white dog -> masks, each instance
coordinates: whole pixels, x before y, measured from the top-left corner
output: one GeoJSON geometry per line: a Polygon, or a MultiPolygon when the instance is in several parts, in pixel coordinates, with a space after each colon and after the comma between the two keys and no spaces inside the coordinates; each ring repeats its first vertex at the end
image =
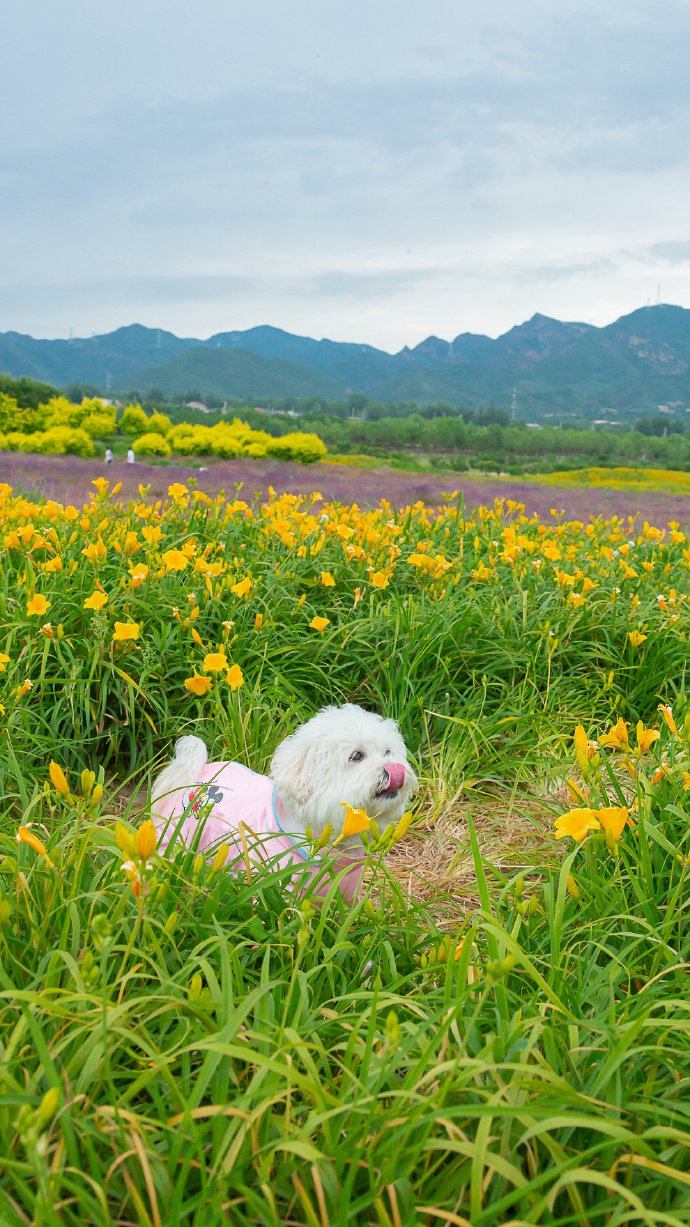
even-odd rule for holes
{"type": "MultiPolygon", "coordinates": [[[[155,781],[152,791],[152,811],[163,849],[175,834],[183,843],[202,852],[229,844],[226,862],[250,873],[250,865],[270,858],[278,867],[312,861],[317,872],[322,858],[310,856],[304,839],[307,832],[318,838],[330,823],[334,840],[342,835],[348,805],[362,811],[382,829],[400,819],[418,783],[396,723],[351,704],[323,709],[280,744],[274,755],[268,777],[261,776],[238,763],[209,762],[205,744],[198,737],[184,736],[177,743],[174,759],[155,781]]],[[[358,836],[346,836],[330,859],[335,870],[347,869],[339,885],[347,899],[355,898],[361,875],[362,844],[358,836]]]]}

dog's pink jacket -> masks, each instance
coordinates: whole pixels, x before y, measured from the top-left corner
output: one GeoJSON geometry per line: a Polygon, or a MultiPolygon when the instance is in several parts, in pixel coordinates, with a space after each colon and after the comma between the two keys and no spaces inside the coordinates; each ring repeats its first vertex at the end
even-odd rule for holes
{"type": "MultiPolygon", "coordinates": [[[[273,782],[238,763],[217,762],[204,765],[199,771],[196,783],[184,789],[177,789],[157,800],[154,817],[159,835],[159,846],[163,851],[178,830],[175,844],[193,845],[200,853],[216,850],[221,843],[229,843],[230,849],[225,862],[239,874],[245,871],[244,851],[238,827],[243,823],[248,855],[253,864],[265,864],[270,860],[277,869],[291,865],[312,866],[312,877],[323,864],[323,856],[310,856],[303,840],[284,831],[279,820],[273,782]]],[[[340,881],[341,894],[351,903],[356,899],[361,881],[362,863],[351,856],[330,854],[333,871],[349,870],[340,881]]],[[[325,895],[330,885],[330,875],[324,875],[314,889],[316,894],[325,895]]]]}

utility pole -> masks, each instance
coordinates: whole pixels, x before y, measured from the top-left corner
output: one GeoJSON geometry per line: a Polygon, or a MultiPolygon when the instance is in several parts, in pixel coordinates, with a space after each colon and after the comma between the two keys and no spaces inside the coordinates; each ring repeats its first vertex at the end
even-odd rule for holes
{"type": "Polygon", "coordinates": [[[517,391],[515,385],[512,390],[511,407],[511,419],[513,423],[516,421],[517,401],[517,391]]]}

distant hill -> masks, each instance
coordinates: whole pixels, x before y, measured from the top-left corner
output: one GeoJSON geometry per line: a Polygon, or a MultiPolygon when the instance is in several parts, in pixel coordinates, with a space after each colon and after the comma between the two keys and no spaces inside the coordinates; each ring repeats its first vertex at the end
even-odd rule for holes
{"type": "Polygon", "coordinates": [[[17,332],[0,333],[0,370],[13,376],[26,375],[62,386],[73,382],[90,383],[103,388],[109,382],[116,387],[131,382],[133,376],[146,365],[162,363],[188,348],[198,346],[200,341],[182,339],[162,330],[146,328],[136,324],[120,328],[110,333],[86,339],[58,340],[38,340],[17,332]]]}
{"type": "Polygon", "coordinates": [[[137,373],[134,386],[145,389],[155,386],[169,396],[197,388],[205,395],[246,397],[255,399],[286,396],[320,396],[330,399],[339,398],[342,390],[339,383],[304,363],[276,358],[263,358],[248,350],[239,348],[225,349],[196,346],[179,354],[162,364],[147,367],[137,373]]]}
{"type": "Polygon", "coordinates": [[[268,326],[218,333],[206,340],[178,337],[170,332],[133,325],[89,339],[39,340],[14,332],[0,334],[0,370],[15,376],[26,375],[62,386],[78,381],[114,391],[158,387],[168,396],[196,389],[201,393],[259,399],[274,396],[314,396],[333,399],[357,392],[379,401],[444,401],[474,409],[491,404],[509,409],[515,392],[518,416],[530,419],[561,415],[594,418],[605,412],[624,420],[655,410],[659,404],[669,404],[681,411],[690,406],[690,310],[666,304],[638,309],[601,329],[582,323],[563,322],[538,314],[495,339],[466,332],[449,341],[433,336],[394,355],[367,345],[311,339],[268,326]]]}

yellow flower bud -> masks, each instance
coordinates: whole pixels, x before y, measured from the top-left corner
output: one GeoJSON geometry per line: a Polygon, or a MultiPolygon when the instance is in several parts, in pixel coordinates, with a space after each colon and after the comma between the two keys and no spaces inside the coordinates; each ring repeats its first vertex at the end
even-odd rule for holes
{"type": "Polygon", "coordinates": [[[222,843],[218,848],[211,866],[211,876],[221,870],[225,864],[229,850],[229,843],[222,843]]]}
{"type": "Polygon", "coordinates": [[[126,858],[130,859],[134,856],[136,851],[135,844],[135,837],[124,824],[118,821],[115,826],[115,841],[118,848],[125,856],[126,858]]]}
{"type": "Polygon", "coordinates": [[[56,1112],[60,1101],[60,1091],[58,1087],[51,1087],[44,1095],[38,1109],[38,1115],[41,1126],[45,1124],[52,1119],[56,1112]]]}
{"type": "Polygon", "coordinates": [[[94,772],[85,768],[81,774],[81,784],[83,796],[87,798],[91,796],[95,783],[96,777],[94,772]]]}
{"type": "Polygon", "coordinates": [[[54,788],[58,793],[66,799],[69,799],[70,795],[69,787],[67,783],[66,777],[61,767],[56,762],[51,761],[49,768],[49,775],[54,788]]]}
{"type": "Polygon", "coordinates": [[[102,799],[104,790],[102,784],[97,784],[94,788],[90,800],[90,808],[95,809],[102,799]]]}
{"type": "Polygon", "coordinates": [[[157,835],[154,822],[150,819],[147,819],[138,830],[136,836],[136,854],[143,860],[147,860],[154,855],[156,848],[157,835]]]}
{"type": "Polygon", "coordinates": [[[319,852],[330,843],[333,835],[333,826],[329,822],[324,828],[320,837],[314,842],[314,852],[319,852]]]}
{"type": "Polygon", "coordinates": [[[396,1012],[391,1009],[386,1018],[385,1027],[386,1045],[389,1050],[395,1050],[399,1048],[402,1041],[403,1033],[396,1012]]]}
{"type": "Polygon", "coordinates": [[[412,814],[406,811],[396,825],[393,832],[393,836],[391,842],[392,845],[396,843],[404,837],[412,822],[412,814]]]}
{"type": "Polygon", "coordinates": [[[172,936],[177,926],[179,919],[179,913],[174,910],[168,917],[165,923],[164,928],[165,933],[169,936],[172,936]]]}

